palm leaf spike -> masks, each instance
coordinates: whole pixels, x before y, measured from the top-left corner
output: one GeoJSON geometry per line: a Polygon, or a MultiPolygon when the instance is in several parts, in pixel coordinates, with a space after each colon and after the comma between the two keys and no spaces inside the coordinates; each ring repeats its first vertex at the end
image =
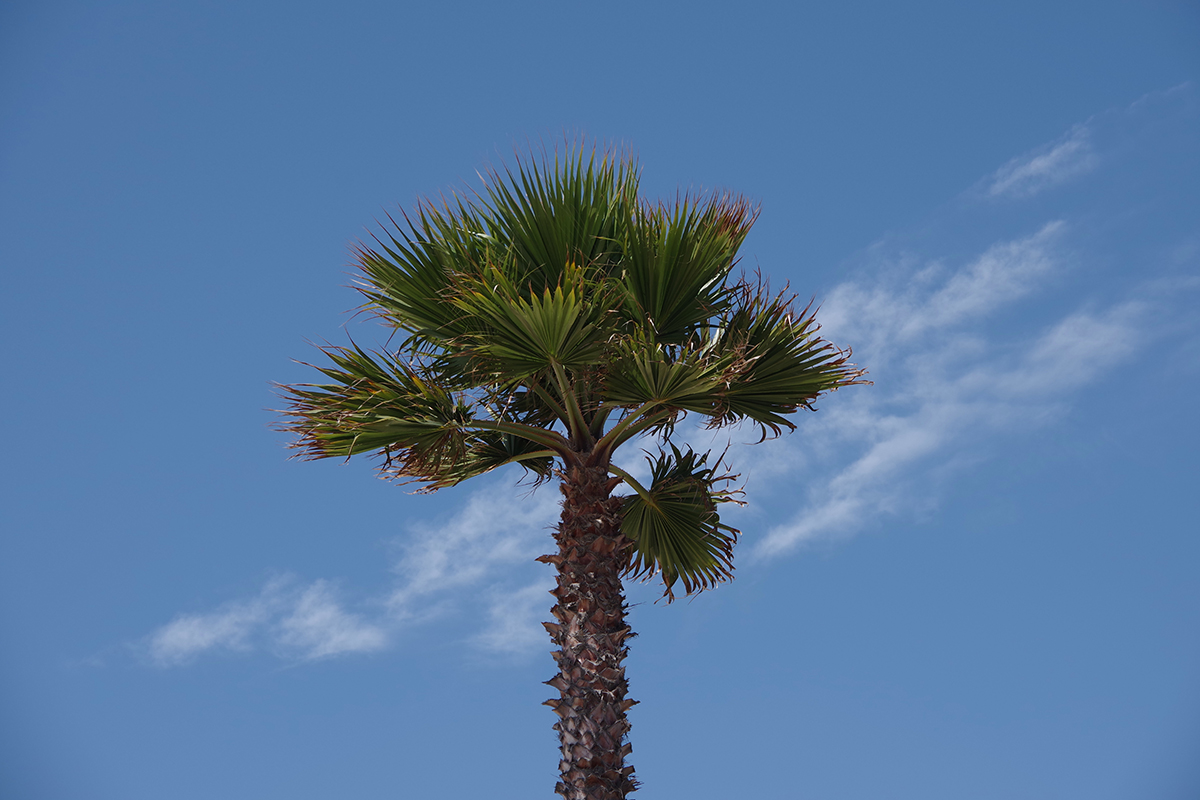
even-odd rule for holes
{"type": "Polygon", "coordinates": [[[514,463],[540,483],[557,476],[564,501],[553,553],[540,558],[558,571],[550,630],[560,673],[552,680],[562,753],[558,794],[573,800],[622,799],[637,786],[628,757],[627,685],[623,663],[631,631],[625,621],[623,579],[660,579],[667,602],[731,580],[738,531],[720,517],[724,503],[742,503],[723,464],[674,441],[679,420],[699,414],[710,428],[750,422],[767,438],[795,428],[788,417],[827,392],[865,381],[845,352],[818,337],[813,304],[797,312],[789,295],[732,273],[758,209],[734,194],[678,195],[672,203],[646,201],[638,195],[639,168],[631,154],[574,144],[559,152],[518,157],[514,166],[486,171],[481,190],[418,203],[412,214],[391,215],[372,243],[354,247],[363,306],[401,338],[396,348],[324,347],[323,382],[281,387],[288,404],[281,427],[294,435],[298,457],[310,459],[376,454],[382,476],[435,491],[514,463]],[[632,440],[649,437],[658,441],[647,487],[612,463],[615,451],[632,440]]]}

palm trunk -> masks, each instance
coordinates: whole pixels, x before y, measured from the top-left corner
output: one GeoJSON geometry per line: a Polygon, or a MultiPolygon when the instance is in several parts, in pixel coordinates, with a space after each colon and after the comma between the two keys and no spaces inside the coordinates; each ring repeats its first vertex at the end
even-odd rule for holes
{"type": "Polygon", "coordinates": [[[551,610],[557,622],[545,624],[558,648],[553,654],[560,671],[548,684],[560,690],[560,697],[547,701],[561,719],[553,726],[559,733],[561,748],[560,779],[555,791],[568,800],[620,800],[636,789],[632,766],[625,766],[625,758],[633,748],[624,740],[630,728],[625,711],[637,701],[625,699],[628,689],[623,662],[628,651],[624,643],[633,634],[625,621],[626,608],[621,583],[622,552],[627,543],[620,531],[621,498],[610,497],[613,484],[604,468],[571,468],[560,487],[564,497],[561,521],[556,536],[560,553],[538,559],[557,565],[557,586],[552,592],[558,601],[551,610]]]}

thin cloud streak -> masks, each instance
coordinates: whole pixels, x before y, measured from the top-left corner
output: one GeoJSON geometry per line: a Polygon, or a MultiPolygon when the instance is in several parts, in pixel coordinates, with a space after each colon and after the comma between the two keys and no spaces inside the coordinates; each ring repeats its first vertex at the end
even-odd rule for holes
{"type": "Polygon", "coordinates": [[[430,599],[457,594],[459,588],[495,579],[496,573],[520,564],[527,564],[551,547],[549,530],[558,513],[558,493],[546,487],[531,494],[498,481],[470,495],[458,513],[442,524],[423,523],[411,527],[401,544],[401,556],[393,569],[400,581],[385,601],[390,613],[397,620],[406,620],[422,614],[428,608],[430,599]]]}
{"type": "Polygon", "coordinates": [[[496,592],[492,597],[487,612],[488,624],[473,640],[476,645],[489,652],[513,655],[520,655],[545,649],[547,645],[547,634],[540,622],[548,617],[548,609],[551,602],[549,592],[554,586],[554,579],[549,574],[515,591],[496,592]]]}
{"type": "Polygon", "coordinates": [[[252,649],[251,638],[256,631],[269,617],[272,611],[271,585],[260,596],[249,601],[229,602],[214,612],[203,614],[180,615],[150,635],[144,644],[149,658],[156,666],[176,666],[190,663],[201,653],[214,650],[246,651],[252,649]]]}
{"type": "Polygon", "coordinates": [[[342,609],[327,581],[317,580],[303,591],[296,600],[288,615],[279,622],[275,642],[286,650],[299,652],[306,661],[346,653],[372,652],[387,646],[388,636],[384,629],[342,609]]]}
{"type": "Polygon", "coordinates": [[[1033,291],[1056,263],[1052,250],[1067,228],[1062,220],[1053,220],[1030,236],[995,244],[968,265],[948,275],[946,267],[936,261],[917,269],[896,269],[863,282],[846,282],[834,288],[819,312],[823,334],[835,341],[854,341],[859,353],[869,350],[875,363],[927,333],[940,331],[969,320],[978,320],[1033,291]]]}
{"type": "Polygon", "coordinates": [[[1090,131],[1086,125],[1079,125],[1057,142],[1020,157],[1015,158],[996,171],[991,177],[985,194],[991,197],[1006,196],[1020,198],[1031,196],[1089,171],[1095,167],[1098,160],[1090,142],[1090,131]]]}
{"type": "MultiPolygon", "coordinates": [[[[1114,258],[1110,249],[1092,255],[1092,237],[1107,221],[1127,227],[1127,206],[1106,198],[1072,198],[1075,213],[1044,223],[1031,235],[1000,240],[960,266],[907,254],[891,261],[882,258],[864,277],[833,288],[821,310],[823,334],[841,345],[854,345],[856,361],[870,369],[875,386],[830,398],[822,412],[805,420],[800,435],[786,439],[767,460],[791,468],[769,470],[749,488],[756,493],[805,486],[799,508],[752,546],[748,562],[777,558],[815,540],[848,535],[896,515],[910,515],[930,507],[951,467],[974,461],[1001,447],[999,437],[1023,436],[1061,417],[1085,388],[1168,333],[1180,307],[1179,292],[1194,276],[1181,276],[1173,294],[1158,286],[1162,279],[1145,273],[1156,258],[1161,269],[1174,270],[1194,262],[1194,235],[1189,233],[1170,251],[1176,264],[1162,259],[1160,241],[1153,250],[1124,255],[1145,279],[1119,299],[1103,303],[1085,301],[1087,287],[1076,285],[1080,300],[1039,323],[1031,322],[1038,294],[1064,285],[1092,259],[1102,265],[1114,258]]],[[[1006,164],[980,183],[985,197],[1027,198],[1096,169],[1104,160],[1117,164],[1153,151],[1153,132],[1164,127],[1164,114],[1176,120],[1184,109],[1166,102],[1183,91],[1177,87],[1078,125],[1060,139],[1006,164]],[[1106,142],[1103,158],[1092,142],[1106,142]]],[[[969,202],[958,206],[956,213],[991,214],[995,206],[969,202]]],[[[1123,162],[1114,174],[1130,171],[1131,164],[1123,162]]],[[[968,229],[980,221],[965,218],[968,229]]]]}
{"type": "Polygon", "coordinates": [[[270,579],[258,595],[248,600],[230,602],[209,613],[180,615],[148,636],[137,646],[154,666],[169,667],[189,664],[202,654],[215,651],[242,652],[267,649],[284,658],[306,661],[349,653],[374,651],[387,646],[388,636],[384,629],[344,610],[329,582],[320,580],[299,588],[291,575],[270,579]]]}
{"type": "Polygon", "coordinates": [[[371,617],[344,609],[332,584],[322,578],[302,586],[291,575],[269,580],[256,597],[227,603],[212,612],[180,615],[148,636],[136,646],[157,667],[188,665],[206,653],[266,651],[286,660],[308,661],[342,655],[387,649],[400,629],[429,621],[456,608],[478,606],[475,615],[489,619],[488,627],[470,641],[484,651],[511,655],[530,651],[546,637],[539,623],[550,607],[548,569],[532,560],[552,547],[548,530],[558,513],[557,492],[541,490],[531,495],[498,481],[469,495],[458,512],[441,523],[424,522],[411,526],[398,543],[399,555],[392,569],[397,579],[391,590],[363,605],[376,611],[371,617]],[[508,588],[513,574],[542,576],[519,589],[508,588]],[[482,592],[463,590],[481,585],[490,586],[482,592]]]}
{"type": "Polygon", "coordinates": [[[1078,390],[1130,356],[1146,341],[1147,304],[1127,301],[1098,311],[1082,310],[1067,315],[1035,335],[1012,342],[984,336],[986,319],[1054,273],[1057,261],[1050,245],[1064,228],[1055,221],[1035,235],[990,247],[981,258],[935,282],[916,269],[887,288],[850,283],[834,289],[826,308],[834,341],[866,342],[859,351],[864,362],[876,369],[874,388],[837,399],[827,410],[807,421],[801,436],[786,446],[807,448],[819,455],[807,501],[788,523],[772,528],[751,553],[758,559],[777,557],[817,538],[848,534],[905,509],[929,495],[937,466],[966,456],[987,437],[1002,432],[1026,432],[1055,417],[1078,390]]]}

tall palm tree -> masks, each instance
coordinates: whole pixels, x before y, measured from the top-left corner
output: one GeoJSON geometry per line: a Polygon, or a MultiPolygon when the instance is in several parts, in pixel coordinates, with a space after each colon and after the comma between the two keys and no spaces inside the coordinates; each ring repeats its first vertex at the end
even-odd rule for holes
{"type": "Polygon", "coordinates": [[[638,195],[639,168],[629,154],[574,145],[557,154],[518,159],[515,167],[488,172],[481,191],[435,203],[426,201],[355,252],[365,306],[398,334],[387,350],[369,351],[356,346],[322,348],[331,363],[319,368],[329,382],[282,387],[289,404],[281,427],[295,433],[302,457],[313,459],[376,453],[383,473],[431,492],[509,464],[518,464],[538,482],[558,478],[563,499],[555,552],[538,558],[558,569],[549,631],[559,672],[548,684],[560,692],[552,701],[562,752],[557,793],[570,800],[622,799],[638,785],[628,764],[627,684],[623,664],[629,636],[622,579],[661,577],[669,601],[679,586],[688,595],[732,578],[732,553],[739,531],[722,522],[718,509],[738,496],[721,462],[672,441],[677,421],[691,412],[714,428],[749,422],[766,438],[795,428],[786,416],[810,405],[822,393],[863,381],[845,353],[817,336],[812,307],[797,311],[786,294],[771,294],[761,281],[733,276],[737,253],[757,214],[740,196],[679,197],[672,203],[648,203],[638,195]],[[613,463],[614,453],[627,442],[655,438],[660,452],[649,458],[651,479],[645,485],[613,463]]]}

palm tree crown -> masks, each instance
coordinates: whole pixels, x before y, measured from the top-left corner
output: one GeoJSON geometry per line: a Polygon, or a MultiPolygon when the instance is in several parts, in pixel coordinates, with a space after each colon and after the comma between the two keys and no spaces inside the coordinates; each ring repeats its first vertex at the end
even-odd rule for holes
{"type": "Polygon", "coordinates": [[[847,354],[818,337],[813,308],[795,309],[786,293],[771,293],[761,281],[733,275],[737,254],[757,214],[741,196],[681,196],[671,203],[647,203],[638,194],[639,168],[628,154],[573,146],[562,153],[518,159],[515,169],[489,171],[481,191],[419,206],[355,252],[365,306],[398,334],[389,350],[326,346],[325,383],[283,387],[290,404],[282,427],[295,433],[302,456],[310,459],[376,453],[384,473],[432,492],[514,462],[540,480],[561,477],[565,496],[558,555],[542,557],[560,569],[556,623],[546,623],[558,644],[563,700],[557,702],[564,750],[562,795],[581,798],[622,797],[636,785],[624,763],[624,680],[580,682],[569,676],[607,646],[617,668],[625,651],[621,576],[661,576],[669,599],[678,583],[689,594],[730,578],[736,530],[721,522],[718,506],[736,498],[720,463],[672,442],[675,425],[687,413],[698,415],[712,428],[750,422],[767,438],[795,428],[786,416],[810,405],[822,393],[863,381],[847,354]],[[621,444],[647,435],[661,443],[646,486],[611,462],[621,444]],[[594,626],[579,586],[599,572],[612,573],[595,595],[610,606],[594,626]],[[595,722],[568,720],[586,694],[595,722]],[[584,735],[588,757],[577,756],[584,735]],[[610,495],[623,482],[629,494],[610,495]],[[601,757],[605,747],[621,755],[601,757]]]}

